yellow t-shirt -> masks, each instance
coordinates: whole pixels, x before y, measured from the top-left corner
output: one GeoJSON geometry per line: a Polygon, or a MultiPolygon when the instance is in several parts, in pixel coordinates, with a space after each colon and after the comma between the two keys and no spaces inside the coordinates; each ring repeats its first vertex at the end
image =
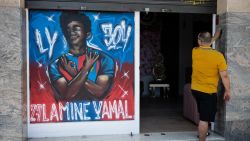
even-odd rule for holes
{"type": "Polygon", "coordinates": [[[215,50],[208,46],[202,46],[198,47],[195,47],[192,51],[192,76],[191,89],[211,94],[213,93],[217,93],[217,89],[218,83],[220,77],[219,72],[227,70],[227,65],[224,56],[219,52],[215,50]]]}

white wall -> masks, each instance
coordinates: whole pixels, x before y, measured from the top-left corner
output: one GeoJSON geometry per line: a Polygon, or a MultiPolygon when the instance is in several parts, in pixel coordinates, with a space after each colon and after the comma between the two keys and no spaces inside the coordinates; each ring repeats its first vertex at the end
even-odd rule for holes
{"type": "Polygon", "coordinates": [[[222,14],[226,12],[250,12],[250,1],[248,0],[217,0],[217,14],[222,14]]]}

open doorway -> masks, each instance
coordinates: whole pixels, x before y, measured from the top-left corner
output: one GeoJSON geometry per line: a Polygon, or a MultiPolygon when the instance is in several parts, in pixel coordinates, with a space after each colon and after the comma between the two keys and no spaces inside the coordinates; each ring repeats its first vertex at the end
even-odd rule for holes
{"type": "Polygon", "coordinates": [[[212,31],[212,14],[191,14],[169,13],[141,13],[140,26],[140,102],[140,129],[141,133],[158,132],[168,132],[191,131],[196,131],[197,119],[197,114],[193,114],[196,112],[193,107],[186,108],[188,107],[186,106],[195,105],[190,99],[191,94],[187,92],[190,88],[191,76],[191,58],[192,48],[197,45],[196,37],[200,31],[212,31]],[[148,86],[153,83],[170,84],[170,89],[168,91],[158,88],[153,89],[148,86]]]}

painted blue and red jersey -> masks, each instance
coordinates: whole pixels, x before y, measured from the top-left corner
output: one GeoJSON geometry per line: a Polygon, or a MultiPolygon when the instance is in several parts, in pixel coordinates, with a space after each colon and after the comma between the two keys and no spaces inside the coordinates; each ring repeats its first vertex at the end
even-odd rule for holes
{"type": "MultiPolygon", "coordinates": [[[[98,60],[95,62],[93,66],[90,70],[88,74],[88,80],[93,82],[95,83],[99,75],[106,75],[110,77],[112,79],[114,76],[114,71],[115,65],[113,59],[106,55],[107,54],[100,53],[99,56],[98,60]]],[[[59,58],[49,65],[49,74],[51,82],[53,83],[60,78],[64,77],[68,82],[72,80],[73,78],[60,64],[59,58]]],[[[80,71],[83,66],[85,59],[85,54],[80,56],[76,56],[71,54],[72,53],[67,53],[63,55],[66,57],[68,63],[69,61],[73,62],[78,72],[80,71]]],[[[79,93],[74,99],[82,100],[83,99],[92,100],[96,99],[87,91],[88,90],[82,89],[79,93]]]]}

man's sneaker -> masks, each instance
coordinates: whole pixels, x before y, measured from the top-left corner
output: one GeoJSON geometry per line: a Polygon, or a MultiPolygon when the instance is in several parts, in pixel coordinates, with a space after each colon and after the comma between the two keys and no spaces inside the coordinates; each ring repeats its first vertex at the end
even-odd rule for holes
{"type": "MultiPolygon", "coordinates": [[[[209,133],[208,131],[206,136],[209,136],[210,135],[210,131],[209,133]]],[[[199,138],[199,135],[197,135],[197,138],[199,138]]]]}

